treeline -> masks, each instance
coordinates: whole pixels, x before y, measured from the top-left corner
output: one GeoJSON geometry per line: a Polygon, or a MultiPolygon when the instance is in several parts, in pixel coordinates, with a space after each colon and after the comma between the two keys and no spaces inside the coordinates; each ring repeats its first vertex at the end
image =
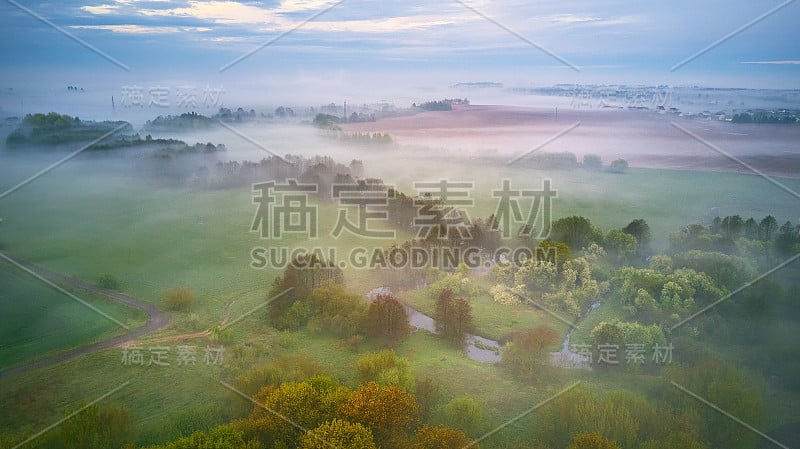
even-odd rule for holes
{"type": "Polygon", "coordinates": [[[753,112],[746,112],[734,114],[731,120],[732,123],[740,123],[777,124],[796,124],[800,118],[800,114],[796,111],[780,111],[776,112],[770,111],[757,111],[753,112]]]}
{"type": "Polygon", "coordinates": [[[394,143],[392,137],[387,133],[378,133],[376,132],[371,134],[368,132],[363,133],[356,132],[354,133],[340,133],[337,135],[339,140],[349,143],[362,144],[366,145],[375,144],[385,145],[394,143]]]}
{"type": "Polygon", "coordinates": [[[122,121],[105,121],[101,122],[83,121],[76,117],[51,112],[46,114],[41,113],[29,114],[24,117],[18,128],[9,134],[6,140],[6,145],[11,148],[33,145],[51,145],[75,142],[89,141],[99,138],[119,127],[118,133],[132,133],[133,129],[129,123],[122,121]]]}
{"type": "Polygon", "coordinates": [[[353,160],[347,165],[342,164],[327,156],[316,156],[308,158],[297,155],[286,155],[282,157],[272,156],[257,162],[249,161],[238,161],[218,162],[214,165],[209,167],[205,166],[193,173],[188,182],[196,187],[215,188],[227,188],[247,185],[272,179],[278,183],[285,182],[289,179],[295,179],[298,183],[313,184],[317,186],[317,191],[311,195],[328,200],[331,196],[331,187],[332,183],[349,184],[383,184],[383,180],[364,178],[364,169],[362,160],[353,160]]]}
{"type": "Polygon", "coordinates": [[[623,173],[628,170],[629,165],[625,159],[617,158],[604,167],[601,156],[594,154],[585,154],[581,163],[573,152],[534,152],[523,157],[516,161],[515,164],[541,170],[570,170],[578,168],[584,168],[590,170],[605,170],[612,173],[623,173]]]}
{"type": "Polygon", "coordinates": [[[204,144],[198,142],[191,146],[184,141],[170,138],[159,138],[153,139],[151,135],[146,135],[144,139],[137,133],[131,136],[124,136],[108,142],[95,144],[86,150],[91,151],[101,151],[146,146],[153,146],[157,148],[151,155],[156,158],[166,158],[174,155],[187,154],[198,154],[203,153],[207,154],[226,151],[225,144],[219,144],[215,145],[209,142],[204,144]]]}
{"type": "Polygon", "coordinates": [[[446,99],[435,101],[429,101],[418,104],[414,103],[411,107],[417,107],[429,111],[448,111],[452,110],[452,105],[470,105],[468,98],[461,99],[455,98],[457,99],[446,99]]]}

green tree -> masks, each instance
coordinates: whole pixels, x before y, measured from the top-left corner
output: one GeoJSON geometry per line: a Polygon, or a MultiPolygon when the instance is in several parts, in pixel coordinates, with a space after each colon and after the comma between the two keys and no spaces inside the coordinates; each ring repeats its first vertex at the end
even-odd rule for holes
{"type": "Polygon", "coordinates": [[[591,221],[585,217],[577,216],[571,216],[554,221],[552,226],[551,239],[557,241],[562,242],[569,246],[572,250],[579,250],[588,246],[590,242],[600,243],[602,240],[602,231],[592,225],[591,221]]]}
{"type": "MultiPolygon", "coordinates": [[[[764,406],[762,395],[764,385],[762,380],[744,372],[732,365],[714,360],[705,360],[689,368],[676,368],[668,372],[668,378],[699,397],[754,427],[759,428],[764,420],[764,406]]],[[[733,449],[753,448],[759,437],[743,426],[724,415],[700,402],[694,397],[681,391],[675,391],[680,394],[670,396],[676,406],[684,409],[686,413],[697,414],[697,424],[701,437],[708,442],[710,447],[733,449]]]]}
{"type": "Polygon", "coordinates": [[[264,447],[261,443],[256,440],[247,440],[244,435],[244,432],[231,425],[221,425],[207,432],[196,432],[191,435],[163,445],[150,447],[149,449],[196,449],[200,448],[205,449],[263,449],[264,447]]]}
{"type": "Polygon", "coordinates": [[[650,250],[650,245],[652,237],[650,227],[644,219],[635,219],[622,229],[625,233],[635,236],[637,243],[637,254],[641,256],[647,255],[650,250]]]}
{"type": "Polygon", "coordinates": [[[407,359],[397,356],[393,350],[384,350],[377,353],[367,354],[359,358],[356,366],[359,382],[363,383],[373,381],[383,385],[394,385],[410,392],[414,384],[414,379],[407,359]]]}
{"type": "Polygon", "coordinates": [[[778,225],[776,220],[773,216],[769,215],[762,219],[759,223],[758,235],[761,240],[768,241],[772,240],[775,233],[778,229],[778,225]]]}
{"type": "Polygon", "coordinates": [[[479,402],[473,398],[468,396],[461,396],[455,398],[450,401],[441,409],[439,413],[441,421],[451,427],[461,430],[474,437],[481,435],[483,426],[484,412],[483,408],[479,402]]]}
{"type": "Polygon", "coordinates": [[[329,281],[312,291],[308,298],[309,306],[311,310],[311,318],[308,324],[311,329],[320,332],[327,332],[342,338],[348,338],[358,333],[360,327],[366,317],[367,305],[364,299],[359,295],[349,293],[342,284],[329,281]]]}
{"type": "Polygon", "coordinates": [[[624,261],[629,259],[629,257],[637,253],[637,241],[635,236],[618,229],[610,229],[604,240],[605,248],[620,261],[624,261]]]}

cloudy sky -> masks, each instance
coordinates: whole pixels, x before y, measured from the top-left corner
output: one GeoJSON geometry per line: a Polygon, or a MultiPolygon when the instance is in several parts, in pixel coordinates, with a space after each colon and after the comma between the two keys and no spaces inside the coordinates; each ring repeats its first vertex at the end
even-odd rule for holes
{"type": "Polygon", "coordinates": [[[487,81],[546,86],[555,83],[622,83],[754,87],[800,87],[800,1],[695,0],[643,1],[607,0],[522,1],[514,0],[415,1],[317,0],[229,1],[98,0],[94,1],[51,0],[6,0],[0,7],[0,45],[3,54],[2,87],[31,81],[61,83],[72,79],[137,80],[183,78],[216,81],[265,83],[281,78],[321,83],[332,80],[357,84],[369,80],[376,85],[474,82],[487,81]],[[686,61],[712,44],[706,53],[686,61]]]}

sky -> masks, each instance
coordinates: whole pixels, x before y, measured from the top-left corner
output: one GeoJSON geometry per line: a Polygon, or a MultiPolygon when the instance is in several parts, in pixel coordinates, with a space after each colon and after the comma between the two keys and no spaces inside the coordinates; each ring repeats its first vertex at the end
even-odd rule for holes
{"type": "Polygon", "coordinates": [[[403,92],[433,90],[458,83],[501,82],[508,86],[546,86],[560,83],[591,84],[694,85],[711,87],[800,88],[800,1],[682,0],[661,1],[583,0],[546,1],[488,0],[443,1],[289,0],[258,1],[142,0],[51,1],[3,0],[0,8],[1,88],[84,86],[91,88],[162,84],[172,86],[191,81],[199,85],[222,86],[246,96],[267,92],[281,96],[312,94],[317,97],[361,94],[364,101],[403,97],[403,92]]]}

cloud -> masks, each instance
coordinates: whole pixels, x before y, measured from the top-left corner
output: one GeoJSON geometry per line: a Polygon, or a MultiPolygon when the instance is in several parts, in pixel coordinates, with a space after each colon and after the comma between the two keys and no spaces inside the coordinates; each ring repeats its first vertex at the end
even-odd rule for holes
{"type": "Polygon", "coordinates": [[[92,6],[83,6],[79,9],[97,15],[106,15],[113,14],[118,12],[119,6],[117,5],[105,4],[100,5],[92,6]]]}
{"type": "Polygon", "coordinates": [[[305,23],[305,18],[288,18],[288,13],[310,10],[319,11],[336,3],[329,0],[284,0],[276,8],[268,9],[235,1],[219,0],[204,2],[191,0],[186,7],[167,9],[138,9],[139,14],[150,17],[170,17],[187,18],[226,25],[258,26],[257,31],[264,32],[279,32],[288,31],[301,26],[307,31],[335,32],[384,33],[419,30],[477,20],[471,15],[466,13],[454,14],[437,14],[385,17],[377,17],[369,19],[325,21],[316,20],[305,23]]]}
{"type": "Polygon", "coordinates": [[[549,17],[550,21],[558,23],[564,23],[568,24],[579,23],[593,22],[603,20],[598,17],[578,16],[571,14],[558,14],[549,17]]]}
{"type": "Polygon", "coordinates": [[[130,34],[167,34],[191,31],[198,32],[203,32],[212,31],[212,29],[207,27],[189,27],[167,26],[148,26],[129,24],[121,25],[74,25],[69,27],[75,29],[85,29],[111,31],[115,33],[130,34]]]}

